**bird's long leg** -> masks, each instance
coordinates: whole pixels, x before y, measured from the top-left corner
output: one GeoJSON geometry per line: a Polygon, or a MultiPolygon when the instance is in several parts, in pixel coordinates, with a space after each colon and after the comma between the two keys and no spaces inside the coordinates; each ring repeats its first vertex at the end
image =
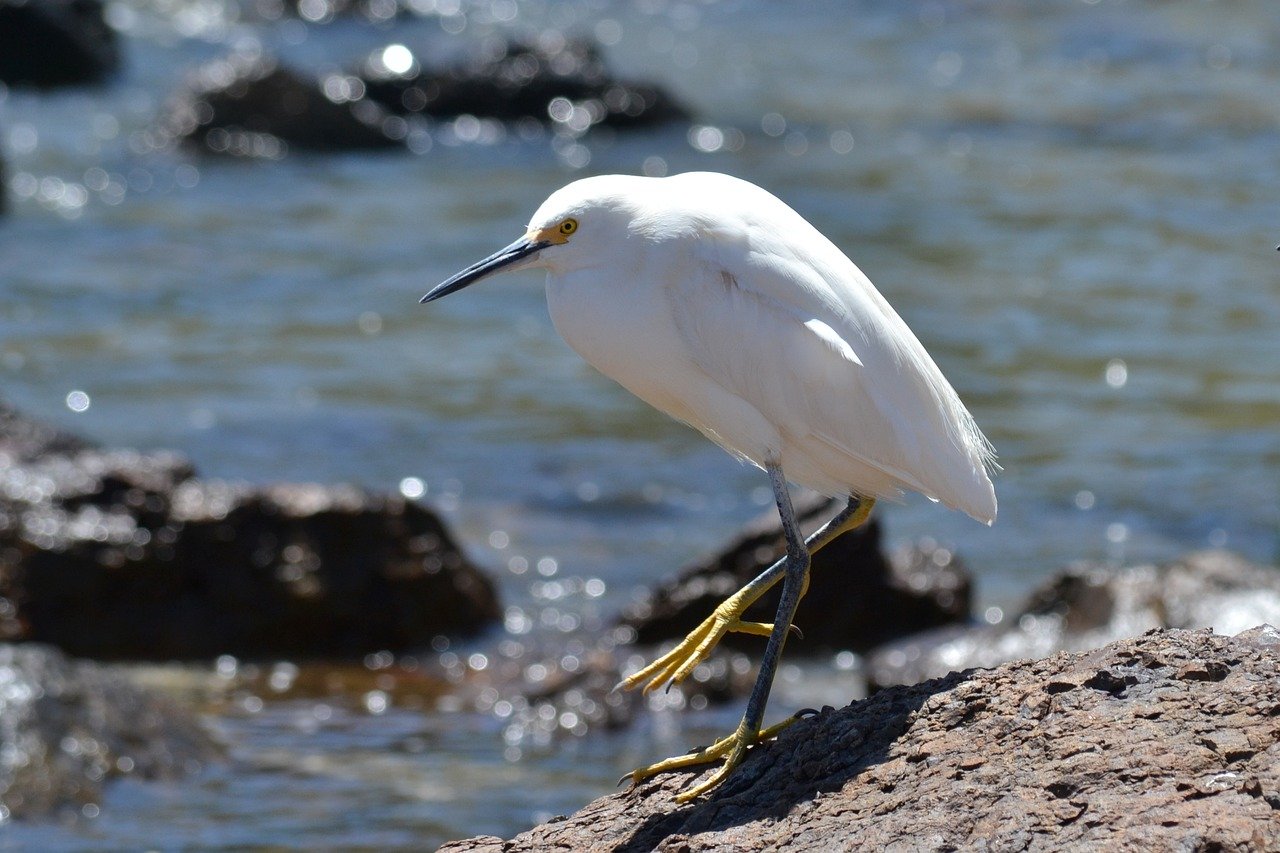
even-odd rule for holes
{"type": "MultiPolygon", "coordinates": [[[[789,558],[784,556],[733,595],[716,607],[713,613],[671,650],[621,682],[615,689],[632,689],[643,684],[643,693],[648,693],[667,683],[679,683],[687,678],[698,664],[707,657],[726,633],[739,632],[770,636],[774,625],[741,621],[742,614],[784,576],[789,558]]],[[[872,498],[851,497],[845,508],[805,541],[808,554],[814,554],[846,532],[862,525],[870,514],[875,502],[872,498]]],[[[806,570],[800,592],[802,598],[808,588],[809,576],[806,570]]]]}
{"type": "MultiPolygon", "coordinates": [[[[861,523],[870,511],[873,501],[869,499],[851,499],[848,507],[819,532],[833,531],[817,543],[812,536],[808,542],[802,541],[784,476],[779,465],[769,465],[768,470],[775,495],[787,544],[787,553],[781,574],[784,578],[782,595],[756,681],[741,722],[733,734],[696,753],[671,759],[634,771],[631,775],[634,783],[668,770],[692,766],[724,758],[724,764],[705,781],[678,796],[677,801],[686,802],[721,784],[743,758],[752,744],[772,737],[796,719],[792,717],[763,731],[760,727],[779,659],[799,601],[807,585],[811,552],[828,543],[846,529],[861,523]]],[[[753,582],[764,580],[776,567],[772,567],[753,582]]]]}

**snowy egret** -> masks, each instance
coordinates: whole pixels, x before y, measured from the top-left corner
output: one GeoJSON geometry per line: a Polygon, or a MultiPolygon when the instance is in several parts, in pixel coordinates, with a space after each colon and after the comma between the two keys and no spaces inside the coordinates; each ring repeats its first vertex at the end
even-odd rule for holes
{"type": "Polygon", "coordinates": [[[523,237],[434,287],[421,301],[443,298],[497,271],[534,267],[547,270],[546,293],[551,319],[560,334],[587,362],[653,406],[694,427],[734,455],[767,471],[786,536],[786,556],[728,599],[674,649],[618,685],[647,691],[685,679],[728,631],[767,635],[766,651],[742,721],[734,733],[707,748],[633,771],[633,783],[663,771],[725,760],[714,774],[678,798],[686,802],[723,782],[753,744],[771,737],[795,718],[761,731],[765,705],[797,604],[807,589],[810,555],[866,519],[876,499],[914,490],[990,525],[996,516],[993,449],[927,351],[863,273],[829,240],[778,198],[751,183],[719,173],[690,173],[664,178],[601,176],[576,181],[553,193],[534,214],[523,237]],[[807,540],[802,540],[788,490],[788,480],[849,501],[845,509],[807,540]],[[781,578],[783,590],[773,625],[743,621],[743,612],[781,578]]]}

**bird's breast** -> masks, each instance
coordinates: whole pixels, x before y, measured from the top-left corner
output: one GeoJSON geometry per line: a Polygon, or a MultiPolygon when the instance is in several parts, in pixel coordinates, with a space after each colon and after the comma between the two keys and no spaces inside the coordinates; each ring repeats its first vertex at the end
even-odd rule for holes
{"type": "Polygon", "coordinates": [[[547,298],[549,314],[558,333],[587,363],[654,407],[685,422],[695,420],[687,401],[699,399],[701,391],[696,385],[705,379],[689,357],[670,312],[670,306],[660,287],[648,287],[601,270],[547,276],[547,298]]]}

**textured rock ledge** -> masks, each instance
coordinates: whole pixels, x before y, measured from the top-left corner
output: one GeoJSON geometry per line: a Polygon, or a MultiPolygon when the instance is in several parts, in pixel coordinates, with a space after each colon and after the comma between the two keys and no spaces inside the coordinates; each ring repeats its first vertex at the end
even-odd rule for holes
{"type": "Polygon", "coordinates": [[[778,741],[755,750],[722,788],[700,801],[679,807],[672,798],[693,781],[692,773],[674,773],[595,801],[571,817],[555,819],[507,841],[484,836],[445,845],[447,851],[621,850],[959,850],[1163,849],[1237,851],[1280,848],[1280,632],[1266,625],[1229,638],[1203,631],[1157,630],[1092,651],[957,673],[909,687],[894,687],[838,710],[828,709],[784,732],[778,741]]]}

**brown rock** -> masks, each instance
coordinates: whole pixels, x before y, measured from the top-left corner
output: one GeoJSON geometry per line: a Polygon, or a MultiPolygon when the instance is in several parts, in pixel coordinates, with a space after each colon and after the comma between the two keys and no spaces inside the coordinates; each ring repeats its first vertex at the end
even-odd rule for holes
{"type": "MultiPolygon", "coordinates": [[[[835,650],[865,651],[889,640],[968,619],[971,582],[966,568],[950,551],[927,543],[889,557],[881,549],[882,528],[874,518],[862,528],[845,534],[813,557],[810,590],[799,606],[795,622],[805,637],[787,642],[788,656],[835,650]]],[[[683,569],[676,578],[662,585],[649,599],[631,607],[622,617],[619,624],[634,631],[634,642],[644,645],[680,639],[709,616],[715,607],[779,558],[785,551],[777,513],[770,509],[709,560],[683,569]]],[[[833,515],[839,508],[826,499],[811,497],[795,502],[806,536],[833,515]]],[[[772,623],[781,589],[780,583],[747,611],[747,619],[772,623]]],[[[759,651],[759,638],[730,633],[722,646],[759,651]]]]}
{"type": "Polygon", "coordinates": [[[392,113],[449,118],[466,115],[512,122],[521,120],[557,124],[576,135],[596,125],[624,129],[688,121],[691,114],[661,87],[645,82],[619,79],[608,71],[599,47],[589,41],[552,36],[537,43],[492,40],[461,63],[447,68],[428,68],[416,57],[408,70],[387,69],[381,48],[373,52],[358,71],[369,97],[392,113]]]}
{"type": "MultiPolygon", "coordinates": [[[[681,638],[709,615],[718,604],[778,558],[784,549],[777,513],[771,510],[755,520],[714,558],[687,568],[643,601],[628,608],[576,670],[561,673],[554,659],[545,661],[548,676],[534,688],[518,690],[527,702],[510,724],[520,736],[536,729],[554,735],[555,721],[567,710],[589,727],[620,728],[630,724],[646,703],[638,691],[613,692],[633,644],[650,645],[681,638]]],[[[797,620],[805,635],[788,640],[787,657],[841,649],[863,651],[884,641],[930,627],[967,618],[971,581],[962,564],[947,550],[927,542],[886,557],[880,549],[880,526],[874,522],[842,537],[814,557],[811,590],[800,605],[797,620]]],[[[759,638],[729,633],[711,656],[694,670],[687,681],[671,689],[695,708],[746,696],[755,682],[755,666],[764,643],[759,638]]],[[[795,502],[805,531],[810,532],[833,515],[837,508],[825,499],[811,495],[795,502]]],[[[781,587],[770,592],[748,611],[748,618],[771,623],[781,587]]]]}
{"type": "MultiPolygon", "coordinates": [[[[867,671],[871,688],[893,684],[912,683],[967,667],[990,666],[1020,658],[1043,657],[1058,651],[1086,651],[1152,628],[1210,628],[1229,635],[1261,623],[1280,624],[1280,571],[1272,567],[1255,564],[1229,551],[1198,551],[1161,566],[1146,565],[1115,569],[1087,564],[1062,571],[1034,592],[1019,611],[996,626],[953,626],[890,643],[869,655],[867,671]]],[[[1206,670],[1197,676],[1211,681],[1218,676],[1206,670]]]]}
{"type": "Polygon", "coordinates": [[[104,83],[119,69],[120,53],[115,30],[105,20],[105,3],[100,0],[28,0],[21,2],[0,2],[0,82],[11,86],[44,89],[104,83]]]}
{"type": "Polygon", "coordinates": [[[870,698],[798,723],[774,742],[757,748],[721,788],[692,804],[676,805],[674,795],[690,785],[696,773],[672,773],[594,802],[573,816],[539,826],[504,843],[488,836],[444,845],[448,851],[582,851],[925,850],[989,849],[1047,851],[1070,849],[1243,851],[1280,849],[1280,633],[1266,625],[1230,639],[1203,631],[1159,630],[1091,652],[959,673],[910,687],[891,687],[870,698]],[[1180,678],[1190,667],[1214,666],[1225,673],[1219,681],[1180,678]]]}
{"type": "MultiPolygon", "coordinates": [[[[401,119],[388,122],[389,115],[383,108],[353,91],[340,96],[326,89],[323,82],[282,66],[276,59],[253,54],[235,54],[203,65],[167,104],[160,121],[159,142],[181,141],[204,153],[279,160],[292,148],[319,151],[363,150],[402,147],[405,130],[401,119]]],[[[334,78],[338,86],[345,85],[343,78],[334,78]]]]}
{"type": "Polygon", "coordinates": [[[30,421],[0,404],[0,639],[46,641],[76,655],[98,659],[194,659],[226,654],[248,657],[353,657],[380,650],[403,651],[427,646],[437,635],[471,635],[496,620],[499,610],[493,585],[461,552],[437,516],[418,504],[352,487],[296,484],[261,487],[196,479],[191,465],[177,454],[97,449],[82,441],[30,421]]]}

